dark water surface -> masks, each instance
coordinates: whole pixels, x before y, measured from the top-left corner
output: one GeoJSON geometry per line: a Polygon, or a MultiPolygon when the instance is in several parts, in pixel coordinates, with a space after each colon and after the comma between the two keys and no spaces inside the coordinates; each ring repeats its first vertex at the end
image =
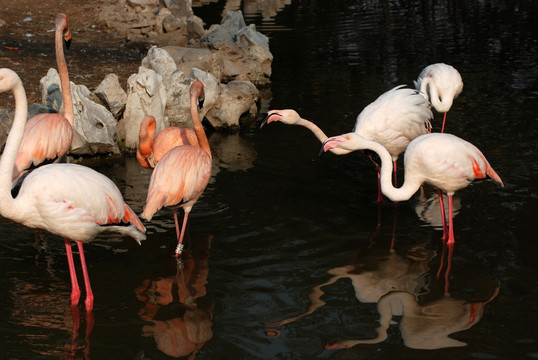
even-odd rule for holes
{"type": "MultiPolygon", "coordinates": [[[[172,255],[176,236],[171,212],[162,209],[148,226],[148,239],[140,246],[128,238],[102,236],[85,248],[95,296],[93,319],[82,308],[73,315],[69,305],[70,284],[64,245],[59,237],[40,233],[0,218],[0,349],[4,359],[88,358],[93,359],[165,359],[181,356],[202,359],[518,359],[538,357],[537,237],[534,222],[538,211],[537,118],[538,87],[537,2],[531,1],[291,1],[273,2],[273,9],[257,9],[254,1],[242,5],[246,21],[268,36],[274,57],[270,101],[262,102],[262,110],[292,108],[318,124],[329,136],[351,131],[357,114],[380,94],[399,84],[411,85],[424,66],[437,62],[450,63],[461,72],[465,86],[448,115],[447,131],[478,145],[505,183],[504,189],[488,181],[461,190],[456,196],[455,247],[449,294],[444,295],[444,278],[437,279],[442,246],[437,204],[427,191],[397,205],[385,199],[378,228],[375,170],[363,154],[316,156],[321,145],[307,129],[275,123],[259,130],[259,121],[246,126],[236,135],[213,133],[211,139],[215,162],[212,181],[191,213],[183,269],[178,270],[172,255]],[[325,345],[348,339],[374,339],[381,322],[388,326],[386,338],[342,350],[326,350],[325,345]]],[[[143,207],[150,172],[141,168],[133,157],[114,161],[95,161],[86,163],[114,179],[137,214],[143,207]]],[[[221,1],[194,10],[208,23],[218,23],[226,4],[221,1]]],[[[434,130],[439,131],[442,115],[436,114],[434,130]]]]}

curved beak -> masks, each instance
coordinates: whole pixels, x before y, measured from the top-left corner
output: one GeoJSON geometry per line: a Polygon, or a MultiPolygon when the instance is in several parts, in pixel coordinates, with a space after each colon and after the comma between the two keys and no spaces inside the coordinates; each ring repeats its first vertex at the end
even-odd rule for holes
{"type": "Polygon", "coordinates": [[[281,114],[274,112],[266,115],[266,116],[262,121],[260,127],[260,129],[266,124],[270,122],[269,120],[272,115],[282,116],[281,115],[281,114]]]}

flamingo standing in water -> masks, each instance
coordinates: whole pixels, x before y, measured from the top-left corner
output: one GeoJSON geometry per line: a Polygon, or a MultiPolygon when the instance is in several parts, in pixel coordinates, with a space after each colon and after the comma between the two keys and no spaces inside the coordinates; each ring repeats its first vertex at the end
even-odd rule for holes
{"type": "Polygon", "coordinates": [[[63,41],[65,40],[68,46],[71,38],[71,33],[68,26],[68,16],[60,12],[56,17],[55,22],[55,45],[56,59],[61,85],[64,110],[64,115],[56,113],[52,114],[39,114],[30,119],[26,125],[21,145],[14,164],[12,179],[13,183],[25,173],[30,167],[39,165],[47,160],[57,162],[67,153],[71,145],[73,136],[73,130],[72,128],[74,119],[73,106],[68,73],[63,48],[63,41]]]}
{"type": "Polygon", "coordinates": [[[444,113],[443,122],[441,132],[444,132],[446,116],[452,105],[454,99],[463,91],[463,83],[461,75],[453,66],[442,63],[438,63],[430,65],[423,69],[414,83],[417,90],[420,90],[427,100],[429,100],[438,113],[444,113]]]}
{"type": "Polygon", "coordinates": [[[445,290],[448,294],[448,278],[451,267],[451,261],[455,239],[454,239],[453,216],[453,196],[456,191],[464,188],[475,181],[490,179],[504,187],[502,180],[490,165],[481,151],[472,144],[456,136],[442,133],[433,133],[419,136],[408,144],[404,157],[405,182],[400,188],[394,187],[391,181],[392,168],[390,164],[392,159],[385,147],[378,143],[365,138],[355,132],[329,138],[322,145],[322,152],[337,148],[342,152],[349,152],[366,149],[376,152],[381,160],[381,188],[384,195],[394,201],[401,201],[408,200],[420,187],[423,183],[427,183],[448,194],[449,228],[449,235],[446,244],[448,248],[448,258],[446,274],[445,290]]]}
{"type": "Polygon", "coordinates": [[[155,167],[151,177],[145,206],[141,217],[149,221],[157,211],[163,207],[173,209],[184,208],[184,217],[182,227],[180,232],[176,211],[174,217],[178,243],[175,253],[176,259],[181,255],[183,248],[183,239],[189,214],[192,208],[204,191],[209,181],[211,174],[212,158],[209,143],[198,114],[198,100],[203,94],[203,84],[199,81],[194,81],[190,88],[190,104],[193,127],[196,134],[199,146],[189,145],[176,146],[164,154],[155,167]]]}
{"type": "Polygon", "coordinates": [[[86,289],[85,305],[88,312],[93,309],[93,296],[84,255],[83,244],[89,242],[102,232],[109,231],[131,236],[139,242],[145,239],[145,228],[131,208],[125,203],[119,190],[109,178],[87,167],[74,164],[49,164],[38,168],[30,173],[23,181],[18,194],[14,199],[11,193],[11,176],[16,157],[23,137],[27,116],[27,101],[25,91],[18,75],[12,70],[4,68],[0,70],[0,92],[13,91],[16,106],[14,120],[0,162],[0,215],[31,228],[42,229],[64,237],[72,285],[71,300],[72,306],[77,306],[80,296],[80,291],[75,270],[70,240],[77,241],[86,289]],[[132,224],[128,226],[119,226],[121,221],[132,224]]]}
{"type": "MultiPolygon", "coordinates": [[[[429,132],[431,128],[430,120],[434,117],[425,98],[416,90],[405,88],[401,85],[387,91],[370,104],[358,115],[353,131],[363,137],[379,143],[387,149],[392,158],[394,169],[396,175],[396,163],[400,154],[404,152],[409,142],[418,136],[429,132]]],[[[311,130],[322,143],[328,138],[320,128],[311,121],[301,118],[295,110],[270,110],[260,126],[276,121],[292,125],[301,125],[311,130]]],[[[376,166],[378,174],[378,202],[382,202],[382,197],[380,181],[380,168],[379,161],[373,153],[366,151],[367,154],[376,166]]],[[[338,155],[345,153],[336,148],[329,150],[338,155]]]]}
{"type": "Polygon", "coordinates": [[[139,135],[139,143],[136,154],[137,159],[141,166],[150,169],[154,168],[158,162],[166,152],[176,146],[187,145],[200,147],[198,141],[196,134],[193,130],[187,128],[169,127],[161,131],[156,136],[156,122],[154,116],[145,116],[141,123],[139,135]]]}

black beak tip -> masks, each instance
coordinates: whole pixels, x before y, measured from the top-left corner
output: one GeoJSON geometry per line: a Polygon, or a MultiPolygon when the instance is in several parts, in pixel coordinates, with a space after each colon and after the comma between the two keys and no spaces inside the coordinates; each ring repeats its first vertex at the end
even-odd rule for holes
{"type": "Polygon", "coordinates": [[[66,48],[69,49],[70,47],[71,42],[71,38],[67,40],[65,40],[66,48]]]}

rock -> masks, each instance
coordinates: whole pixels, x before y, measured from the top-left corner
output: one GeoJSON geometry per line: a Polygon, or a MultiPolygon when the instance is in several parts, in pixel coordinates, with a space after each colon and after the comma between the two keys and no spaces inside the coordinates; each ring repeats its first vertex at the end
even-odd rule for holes
{"type": "Polygon", "coordinates": [[[46,106],[42,104],[33,103],[29,108],[28,111],[28,119],[30,119],[35,116],[40,114],[47,113],[57,113],[57,111],[46,106]]]}
{"type": "Polygon", "coordinates": [[[213,62],[214,62],[214,52],[208,49],[179,47],[175,46],[166,46],[162,48],[170,54],[175,63],[178,70],[184,73],[188,73],[195,67],[199,69],[213,74],[220,80],[220,72],[215,70],[213,62]]]}
{"type": "Polygon", "coordinates": [[[173,15],[179,18],[184,17],[188,17],[192,15],[193,15],[192,6],[192,0],[164,0],[164,5],[171,11],[173,15]]]}
{"type": "Polygon", "coordinates": [[[253,107],[258,97],[258,90],[253,84],[247,81],[232,81],[221,88],[219,100],[211,110],[205,116],[214,127],[232,127],[239,126],[239,120],[242,114],[253,111],[253,107]]]}
{"type": "Polygon", "coordinates": [[[127,92],[128,96],[127,102],[123,118],[118,125],[118,132],[120,139],[124,139],[126,147],[132,149],[137,147],[140,124],[144,116],[151,115],[155,117],[157,126],[157,133],[170,125],[164,116],[164,112],[167,101],[167,96],[162,76],[151,69],[141,66],[137,74],[131,75],[128,80],[128,88],[127,92]]]}
{"type": "Polygon", "coordinates": [[[86,86],[71,84],[74,112],[74,122],[73,126],[74,132],[70,153],[78,155],[88,155],[112,153],[120,153],[115,141],[115,137],[117,132],[117,123],[113,115],[103,106],[94,102],[90,99],[91,93],[86,86]]]}
{"type": "Polygon", "coordinates": [[[203,20],[200,18],[196,16],[192,16],[187,19],[187,35],[192,39],[198,39],[204,36],[205,35],[204,24],[203,20]]]}
{"type": "Polygon", "coordinates": [[[216,27],[201,39],[201,43],[206,43],[216,49],[227,49],[231,47],[235,47],[234,34],[244,27],[246,26],[241,10],[234,12],[227,12],[220,25],[216,27]]]}
{"type": "Polygon", "coordinates": [[[4,147],[9,131],[11,128],[13,121],[14,116],[14,112],[10,109],[0,108],[0,149],[4,147]]]}
{"type": "Polygon", "coordinates": [[[40,83],[39,88],[42,94],[42,102],[45,106],[49,108],[54,109],[58,112],[61,112],[63,104],[62,95],[60,85],[59,74],[55,68],[50,68],[48,71],[46,76],[40,79],[40,83]]]}
{"type": "Polygon", "coordinates": [[[115,119],[119,119],[123,113],[127,100],[127,95],[120,85],[118,76],[115,74],[108,74],[99,85],[96,89],[94,93],[99,98],[112,114],[115,119]]]}
{"type": "Polygon", "coordinates": [[[127,0],[128,5],[134,8],[138,7],[147,8],[149,7],[150,8],[158,7],[159,5],[159,0],[127,0]]]}
{"type": "Polygon", "coordinates": [[[162,24],[164,32],[169,33],[178,30],[183,27],[183,23],[180,19],[173,15],[167,15],[163,20],[162,24]]]}

